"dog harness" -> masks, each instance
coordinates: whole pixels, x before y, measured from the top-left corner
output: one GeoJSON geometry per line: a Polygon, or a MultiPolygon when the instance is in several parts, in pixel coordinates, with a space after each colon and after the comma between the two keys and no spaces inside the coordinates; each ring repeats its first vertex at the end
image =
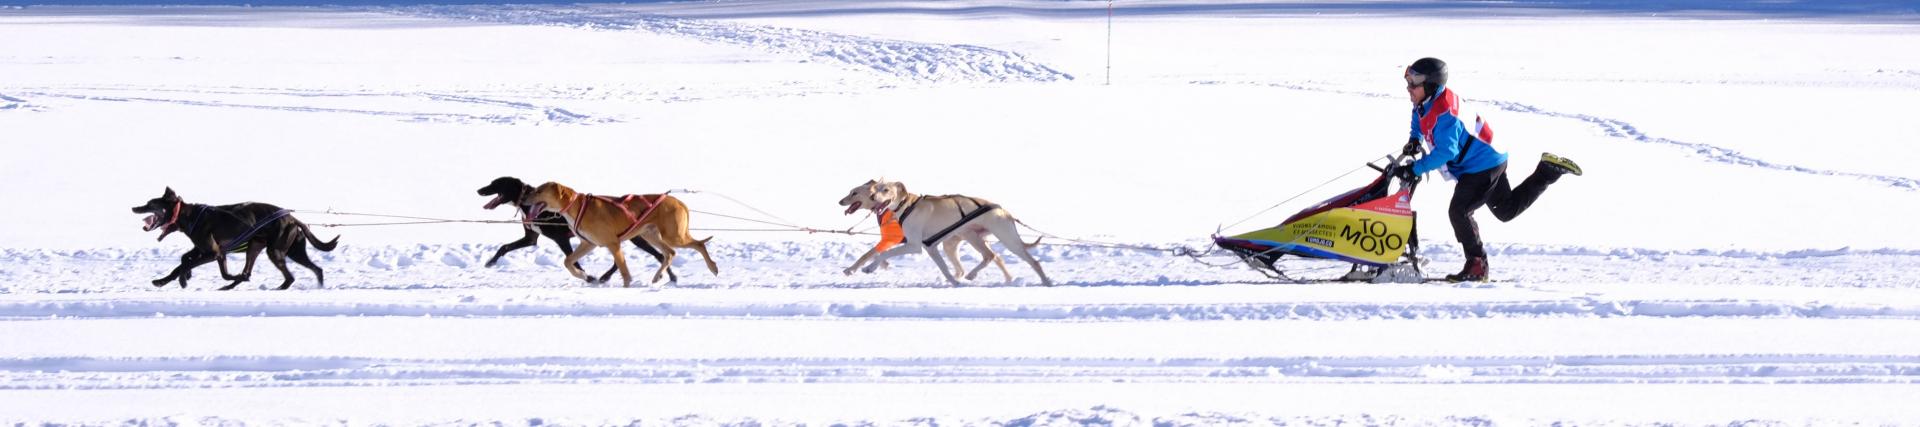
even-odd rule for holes
{"type": "Polygon", "coordinates": [[[876,245],[874,250],[877,252],[883,252],[906,241],[902,228],[898,219],[893,215],[893,211],[889,209],[884,211],[876,218],[880,226],[881,239],[876,245]]]}
{"type": "Polygon", "coordinates": [[[656,208],[667,196],[666,194],[642,195],[627,195],[617,198],[581,193],[576,199],[575,205],[566,210],[575,211],[575,220],[568,223],[570,228],[575,235],[580,236],[584,239],[586,235],[579,233],[578,224],[582,222],[589,198],[595,198],[615,205],[633,222],[615,238],[627,235],[640,227],[656,208]],[[637,198],[646,202],[646,209],[636,216],[625,204],[637,198]],[[652,200],[644,200],[650,196],[652,200]]]}
{"type": "MultiPolygon", "coordinates": [[[[962,217],[958,221],[923,240],[923,245],[930,246],[943,239],[952,232],[976,218],[992,210],[999,208],[998,204],[984,203],[980,200],[969,196],[949,195],[943,197],[954,199],[964,199],[973,203],[976,207],[970,211],[961,211],[960,204],[957,200],[953,203],[956,211],[962,213],[962,217]]],[[[897,222],[903,223],[925,197],[921,196],[916,198],[905,207],[897,222]]]]}
{"type": "MultiPolygon", "coordinates": [[[[250,238],[256,234],[266,226],[290,214],[292,210],[284,209],[280,209],[262,221],[257,221],[253,227],[241,235],[229,240],[218,249],[224,249],[228,252],[238,252],[247,250],[250,238]]],[[[196,219],[195,224],[199,222],[196,219]]],[[[203,212],[207,209],[202,209],[203,212]]]]}
{"type": "MultiPolygon", "coordinates": [[[[292,211],[287,209],[280,209],[263,220],[257,222],[246,232],[219,245],[215,250],[229,253],[245,251],[251,238],[268,225],[281,218],[288,216],[292,211]]],[[[190,216],[189,222],[180,228],[181,231],[190,236],[195,233],[213,207],[208,205],[200,204],[185,204],[180,201],[176,201],[176,207],[168,223],[162,226],[163,231],[167,226],[176,225],[183,207],[196,207],[196,212],[190,216]]]]}
{"type": "MultiPolygon", "coordinates": [[[[192,215],[189,223],[182,227],[182,231],[190,235],[194,233],[207,215],[207,212],[211,210],[211,206],[199,204],[186,205],[196,207],[196,213],[192,215]]],[[[176,218],[178,214],[176,211],[176,218]]]]}

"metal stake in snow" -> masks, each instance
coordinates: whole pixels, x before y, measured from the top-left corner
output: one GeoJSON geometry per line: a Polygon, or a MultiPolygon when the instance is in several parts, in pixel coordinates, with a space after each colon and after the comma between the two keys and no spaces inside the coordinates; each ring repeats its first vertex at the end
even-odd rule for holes
{"type": "Polygon", "coordinates": [[[1106,73],[1104,85],[1111,85],[1111,64],[1112,30],[1113,8],[1113,0],[1108,0],[1108,8],[1106,55],[1106,73]]]}

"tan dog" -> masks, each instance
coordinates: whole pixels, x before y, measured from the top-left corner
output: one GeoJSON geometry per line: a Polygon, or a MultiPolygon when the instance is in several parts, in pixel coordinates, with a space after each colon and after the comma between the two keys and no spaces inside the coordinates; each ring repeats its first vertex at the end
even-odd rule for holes
{"type": "Polygon", "coordinates": [[[591,278],[576,266],[577,260],[596,247],[606,247],[612,254],[625,286],[630,286],[632,278],[621,251],[621,243],[638,236],[662,252],[661,265],[651,282],[658,283],[676,255],[674,248],[692,248],[702,255],[709,270],[717,275],[718,270],[705,245],[711,238],[696,240],[690,236],[688,221],[689,209],[678,199],[666,194],[633,195],[617,198],[579,193],[568,187],[548,181],[521,199],[530,206],[527,212],[528,220],[544,212],[556,212],[565,219],[575,235],[581,238],[580,247],[567,257],[563,264],[575,277],[592,282],[591,278]]]}
{"type": "MultiPolygon", "coordinates": [[[[957,254],[958,244],[964,240],[983,256],[981,262],[965,274],[966,280],[974,280],[978,273],[989,264],[996,265],[1003,274],[1005,283],[1012,283],[1013,277],[1001,257],[992,251],[980,234],[968,233],[952,233],[942,241],[942,251],[947,254],[953,268],[957,271],[965,267],[957,254]]],[[[884,243],[871,248],[862,255],[850,266],[843,270],[843,275],[850,275],[882,252],[882,247],[890,247],[884,243]]],[[[901,236],[891,235],[884,230],[891,221],[882,221],[882,239],[901,239],[901,236]]],[[[881,260],[874,263],[877,269],[891,268],[887,262],[881,260]]],[[[843,206],[850,206],[852,195],[839,202],[843,206]]],[[[859,209],[849,208],[848,215],[859,209]]],[[[875,215],[891,215],[887,212],[880,212],[875,215]]]]}
{"type": "Polygon", "coordinates": [[[983,237],[990,233],[1007,249],[1031,266],[1045,285],[1053,285],[1039,264],[1028,251],[1018,232],[1015,219],[1005,209],[983,199],[960,195],[924,196],[909,193],[903,183],[871,180],[853,188],[840,204],[848,207],[849,214],[863,208],[870,209],[879,214],[890,212],[901,225],[906,242],[881,253],[874,261],[860,270],[870,273],[886,263],[886,259],[919,250],[925,250],[948,282],[957,285],[962,284],[942,259],[950,259],[955,269],[961,266],[957,256],[943,257],[940,249],[929,245],[927,240],[943,230],[959,225],[941,239],[947,253],[951,255],[959,240],[965,239],[984,255],[982,263],[966,276],[969,280],[989,262],[1001,262],[985,244],[983,237]],[[967,214],[980,212],[977,217],[966,221],[967,214]]]}

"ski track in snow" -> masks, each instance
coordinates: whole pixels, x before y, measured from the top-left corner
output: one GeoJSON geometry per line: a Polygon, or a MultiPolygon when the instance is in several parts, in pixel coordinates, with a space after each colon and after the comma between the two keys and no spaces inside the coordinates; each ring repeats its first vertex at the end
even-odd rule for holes
{"type": "Polygon", "coordinates": [[[43,111],[43,108],[27,102],[27,100],[9,96],[0,92],[0,111],[5,111],[9,110],[18,111],[43,111]]]}
{"type": "MultiPolygon", "coordinates": [[[[733,417],[692,414],[669,418],[641,419],[583,419],[564,417],[539,417],[499,420],[461,418],[424,422],[418,425],[439,426],[544,426],[601,425],[606,426],[773,427],[821,425],[844,426],[982,426],[1005,427],[1068,426],[1145,426],[1168,427],[1207,426],[1490,426],[1501,425],[1493,418],[1478,416],[1415,416],[1363,414],[1319,415],[1237,413],[1198,411],[1159,414],[1136,412],[1110,405],[1099,405],[1083,409],[1053,409],[1015,417],[964,418],[947,415],[914,417],[909,419],[875,419],[841,420],[828,424],[771,418],[733,417]]],[[[300,425],[354,426],[369,423],[351,418],[300,418],[269,421],[212,416],[175,415],[162,417],[94,420],[84,425],[151,426],[191,426],[300,425]]],[[[1646,422],[1636,423],[1616,421],[1526,419],[1526,425],[1583,426],[1623,426],[1672,427],[1697,425],[1672,422],[1646,422]]],[[[1813,419],[1801,423],[1730,419],[1724,422],[1696,424],[1701,426],[1728,427],[1813,425],[1813,419]]],[[[1500,417],[1498,421],[1520,423],[1513,417],[1500,417]]]]}
{"type": "Polygon", "coordinates": [[[702,20],[685,19],[606,8],[583,7],[449,6],[419,6],[376,10],[408,16],[529,25],[561,26],[591,29],[638,30],[778,53],[803,55],[914,82],[1044,82],[1072,80],[1073,76],[1028,59],[1019,53],[969,45],[943,44],[881,39],[817,31],[702,20]]]}
{"type": "Polygon", "coordinates": [[[278,301],[267,297],[229,301],[204,301],[172,296],[133,294],[110,299],[80,300],[0,301],[0,319],[76,319],[176,317],[331,317],[335,316],[472,317],[606,316],[803,318],[810,317],[883,319],[1084,320],[1315,320],[1495,318],[1518,317],[1755,317],[1776,316],[1814,318],[1885,318],[1920,319],[1920,305],[1740,300],[1617,300],[1580,296],[1554,300],[1463,302],[1355,302],[1124,304],[1091,304],[903,302],[819,301],[794,302],[764,301],[667,303],[650,301],[612,302],[565,300],[554,302],[458,302],[475,297],[461,294],[444,301],[394,302],[345,298],[326,302],[278,301]]]}
{"type": "MultiPolygon", "coordinates": [[[[1038,287],[1026,265],[1009,263],[1017,281],[1008,285],[992,270],[959,290],[903,295],[896,292],[947,287],[922,256],[903,257],[891,270],[845,277],[838,271],[867,247],[833,242],[718,243],[711,249],[726,273],[717,277],[701,270],[699,259],[677,259],[682,282],[647,290],[644,275],[636,278],[636,289],[584,284],[559,271],[560,254],[549,248],[515,251],[493,268],[481,267],[498,246],[481,244],[354,247],[314,254],[331,281],[318,289],[307,271],[295,267],[295,292],[258,291],[280,283],[280,275],[263,263],[252,281],[231,292],[204,292],[223,284],[214,265],[202,266],[186,291],[173,284],[158,289],[147,283],[175,266],[179,249],[110,249],[65,251],[0,249],[0,319],[200,317],[319,317],[342,316],[527,317],[551,316],[746,317],[1059,321],[1448,319],[1551,317],[1677,317],[1920,318],[1920,302],[1828,293],[1790,293],[1796,289],[1849,289],[1866,292],[1920,288],[1920,274],[1907,268],[1920,260],[1920,250],[1680,251],[1498,245],[1488,248],[1503,258],[1503,282],[1420,285],[1345,283],[1303,285],[1255,282],[1260,276],[1235,263],[1213,268],[1180,256],[1121,249],[1043,246],[1035,254],[1063,287],[1038,287]],[[1329,294],[1319,298],[1260,296],[1261,290],[1342,290],[1397,295],[1424,289],[1457,293],[1462,296],[1431,301],[1389,296],[1377,299],[1329,294]],[[1649,294],[1597,285],[1616,284],[1737,283],[1755,290],[1684,294],[1649,294]],[[1065,300],[1037,298],[1062,292],[1086,292],[1090,296],[1065,300]],[[980,301],[978,291],[1002,297],[980,301]],[[1138,295],[1164,288],[1169,294],[1138,295]]],[[[611,259],[599,252],[582,261],[593,275],[605,270],[611,259]]],[[[644,272],[652,261],[629,257],[644,272]]],[[[1663,285],[1658,288],[1686,290],[1689,285],[1663,285]]]]}
{"type": "MultiPolygon", "coordinates": [[[[22,96],[59,98],[87,101],[116,102],[139,102],[204,107],[229,108],[295,112],[352,114],[397,118],[412,122],[521,124],[547,123],[588,125],[623,121],[615,118],[585,115],[559,107],[455,93],[421,92],[334,91],[273,88],[228,88],[184,89],[177,87],[129,87],[28,88],[18,93],[22,96]],[[326,98],[333,102],[378,105],[405,102],[429,101],[437,109],[442,103],[452,108],[471,109],[475,107],[497,111],[491,113],[459,112],[405,111],[382,109],[299,105],[315,98],[326,98]],[[227,100],[221,98],[246,98],[246,102],[227,100]],[[284,103],[272,105],[277,99],[287,99],[284,103]],[[211,99],[190,99],[197,96],[211,99]]],[[[34,106],[21,99],[6,97],[0,109],[9,109],[13,105],[34,106]]]]}
{"type": "MultiPolygon", "coordinates": [[[[1608,136],[1646,143],[1676,147],[1711,162],[1740,166],[1820,176],[1852,178],[1910,191],[1920,191],[1920,179],[1891,175],[1881,175],[1812,168],[1763,160],[1735,150],[1703,143],[1694,143],[1652,136],[1640,130],[1630,122],[1585,114],[1554,111],[1522,103],[1487,99],[1475,99],[1468,102],[1481,103],[1494,106],[1506,111],[1581,121],[1597,127],[1608,136]]],[[[1378,98],[1386,98],[1394,96],[1380,93],[1333,89],[1293,83],[1277,83],[1245,82],[1240,84],[1260,85],[1294,90],[1378,98]]],[[[1215,85],[1233,83],[1216,81],[1194,81],[1195,84],[1215,85]]]]}
{"type": "Polygon", "coordinates": [[[1920,383],[1920,355],[1871,356],[1802,354],[1752,354],[1742,355],[1530,356],[1502,357],[1267,357],[1245,358],[1014,358],[982,357],[911,358],[814,358],[632,359],[560,357],[522,357],[471,359],[394,359],[358,357],[244,356],[101,358],[63,357],[0,359],[0,390],[73,389],[136,389],[543,384],[817,383],[983,383],[1142,382],[1286,382],[1339,380],[1350,383],[1551,384],[1662,383],[1753,384],[1920,383]]]}

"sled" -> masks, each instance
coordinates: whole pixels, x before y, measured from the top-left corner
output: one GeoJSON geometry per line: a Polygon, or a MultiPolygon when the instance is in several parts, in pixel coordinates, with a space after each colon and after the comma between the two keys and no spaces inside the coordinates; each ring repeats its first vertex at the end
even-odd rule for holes
{"type": "Polygon", "coordinates": [[[1412,166],[1410,157],[1390,156],[1383,165],[1367,164],[1381,174],[1368,184],[1326,200],[1299,212],[1273,227],[1230,236],[1213,235],[1215,245],[1237,256],[1248,265],[1272,278],[1296,282],[1336,280],[1383,282],[1424,282],[1420,268],[1424,263],[1418,256],[1415,223],[1416,214],[1410,204],[1418,182],[1395,179],[1396,171],[1412,166]],[[1302,277],[1304,273],[1321,272],[1346,267],[1346,274],[1335,279],[1323,277],[1302,277]],[[1302,262],[1283,262],[1284,256],[1291,256],[1302,262]]]}

